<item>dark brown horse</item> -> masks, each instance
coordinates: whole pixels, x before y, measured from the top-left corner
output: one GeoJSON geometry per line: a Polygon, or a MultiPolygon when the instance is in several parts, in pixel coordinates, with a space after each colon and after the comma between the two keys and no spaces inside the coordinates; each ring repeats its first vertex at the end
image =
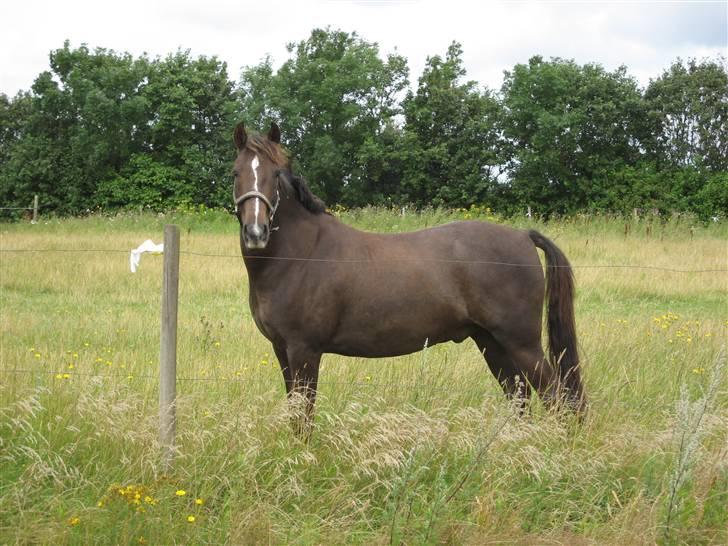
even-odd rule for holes
{"type": "Polygon", "coordinates": [[[506,394],[528,397],[533,387],[547,403],[565,399],[577,411],[586,405],[579,370],[573,306],[573,273],[565,256],[551,241],[535,231],[523,231],[479,221],[458,222],[410,233],[380,234],[361,232],[346,225],[326,212],[323,202],[313,195],[303,179],[291,174],[289,158],[280,145],[280,129],[274,124],[267,136],[247,133],[240,123],[233,134],[238,153],[234,166],[233,196],[241,229],[240,244],[249,277],[251,311],[258,328],[271,343],[281,366],[288,394],[299,392],[307,398],[309,413],[313,408],[322,353],[367,357],[384,357],[408,354],[445,341],[459,342],[472,337],[506,394]],[[541,344],[543,299],[547,295],[549,359],[545,357],[541,344]],[[547,265],[545,281],[536,246],[544,251],[547,265]]]}

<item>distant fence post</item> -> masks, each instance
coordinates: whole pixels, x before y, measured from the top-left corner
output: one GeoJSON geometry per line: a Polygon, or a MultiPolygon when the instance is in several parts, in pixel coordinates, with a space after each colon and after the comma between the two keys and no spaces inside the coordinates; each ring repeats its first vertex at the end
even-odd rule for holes
{"type": "Polygon", "coordinates": [[[159,388],[160,412],[160,423],[159,438],[162,451],[162,466],[165,472],[170,470],[174,459],[176,427],[176,351],[179,273],[179,254],[180,242],[179,229],[174,225],[165,225],[164,230],[163,273],[161,313],[160,364],[160,384],[159,388]]]}
{"type": "Polygon", "coordinates": [[[38,194],[34,195],[33,208],[32,224],[36,224],[37,223],[38,213],[38,194]]]}

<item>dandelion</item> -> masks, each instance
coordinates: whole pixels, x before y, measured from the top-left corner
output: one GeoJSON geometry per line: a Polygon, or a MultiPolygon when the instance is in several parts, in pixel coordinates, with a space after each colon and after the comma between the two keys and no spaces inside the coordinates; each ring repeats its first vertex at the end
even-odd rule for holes
{"type": "Polygon", "coordinates": [[[196,518],[195,517],[194,515],[188,515],[187,520],[190,523],[194,523],[196,518]]]}
{"type": "Polygon", "coordinates": [[[55,375],[56,380],[57,379],[61,379],[63,378],[62,374],[59,373],[55,375]]]}
{"type": "Polygon", "coordinates": [[[79,517],[73,517],[68,520],[68,524],[71,526],[76,526],[80,524],[80,520],[81,521],[79,517]]]}
{"type": "Polygon", "coordinates": [[[217,342],[214,342],[214,346],[219,348],[221,345],[219,341],[215,341],[217,342]]]}
{"type": "Polygon", "coordinates": [[[71,377],[70,374],[66,373],[63,374],[63,379],[69,379],[71,377]]]}
{"type": "Polygon", "coordinates": [[[181,490],[177,490],[175,494],[176,496],[180,496],[181,497],[186,495],[186,492],[187,491],[179,489],[181,490]]]}
{"type": "Polygon", "coordinates": [[[692,369],[692,373],[697,374],[695,375],[700,375],[704,374],[705,370],[703,367],[697,367],[692,369]]]}
{"type": "Polygon", "coordinates": [[[41,354],[39,353],[35,353],[34,356],[36,359],[40,359],[41,358],[41,354]]]}
{"type": "Polygon", "coordinates": [[[202,498],[198,498],[195,500],[195,504],[199,506],[203,505],[204,504],[204,500],[202,498]]]}
{"type": "Polygon", "coordinates": [[[142,544],[142,545],[147,543],[146,539],[142,536],[140,536],[137,543],[142,544]]]}

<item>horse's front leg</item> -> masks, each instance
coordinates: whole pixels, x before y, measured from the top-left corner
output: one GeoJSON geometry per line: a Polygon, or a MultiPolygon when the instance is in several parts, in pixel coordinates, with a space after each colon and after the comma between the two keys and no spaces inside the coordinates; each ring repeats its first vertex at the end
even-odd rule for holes
{"type": "Polygon", "coordinates": [[[311,436],[314,414],[314,406],[316,398],[321,353],[306,347],[288,347],[286,354],[292,379],[292,387],[288,395],[292,402],[297,405],[293,420],[294,429],[299,436],[306,440],[311,436]]]}

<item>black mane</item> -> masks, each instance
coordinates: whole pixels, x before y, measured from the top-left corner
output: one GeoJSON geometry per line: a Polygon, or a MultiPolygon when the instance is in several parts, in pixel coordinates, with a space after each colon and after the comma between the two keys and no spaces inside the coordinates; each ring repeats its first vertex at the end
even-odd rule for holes
{"type": "Polygon", "coordinates": [[[326,213],[326,204],[312,192],[304,178],[300,176],[295,175],[290,171],[281,169],[280,173],[284,175],[285,180],[293,187],[297,199],[310,213],[317,214],[326,213]]]}

